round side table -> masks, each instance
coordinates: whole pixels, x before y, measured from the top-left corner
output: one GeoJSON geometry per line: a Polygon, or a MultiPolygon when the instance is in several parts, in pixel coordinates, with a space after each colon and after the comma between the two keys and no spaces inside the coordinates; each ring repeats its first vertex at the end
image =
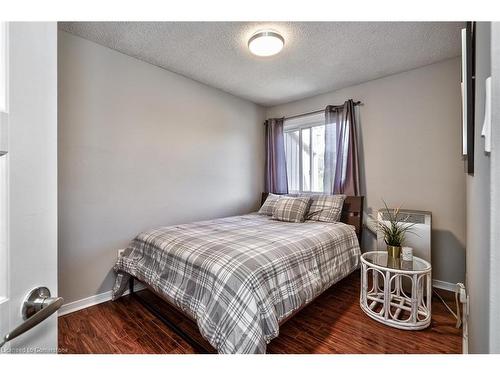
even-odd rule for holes
{"type": "Polygon", "coordinates": [[[431,321],[431,302],[432,290],[431,267],[430,263],[415,256],[412,261],[405,261],[399,258],[393,258],[388,256],[386,251],[373,251],[362,254],[361,259],[361,289],[360,304],[363,311],[372,318],[391,327],[407,330],[419,330],[428,327],[431,321]]]}

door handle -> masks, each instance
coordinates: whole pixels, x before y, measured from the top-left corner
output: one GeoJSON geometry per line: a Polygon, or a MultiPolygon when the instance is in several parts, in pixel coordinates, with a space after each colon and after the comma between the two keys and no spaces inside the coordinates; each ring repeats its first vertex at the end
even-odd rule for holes
{"type": "Polygon", "coordinates": [[[50,290],[45,287],[38,287],[31,291],[23,303],[22,313],[24,322],[7,334],[4,337],[0,344],[0,349],[6,342],[10,341],[34,327],[46,319],[58,310],[63,305],[64,301],[62,297],[51,297],[50,290]]]}

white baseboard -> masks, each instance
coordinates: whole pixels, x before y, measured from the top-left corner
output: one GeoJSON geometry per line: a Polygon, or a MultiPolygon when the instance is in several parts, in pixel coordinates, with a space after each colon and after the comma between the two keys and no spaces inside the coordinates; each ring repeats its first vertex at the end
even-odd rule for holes
{"type": "MultiPolygon", "coordinates": [[[[111,290],[106,292],[95,295],[82,299],[65,304],[61,307],[58,313],[58,316],[62,316],[67,314],[111,300],[112,294],[111,290]]],[[[433,279],[432,285],[436,288],[454,292],[456,291],[456,284],[439,280],[433,279]]],[[[145,288],[142,284],[138,283],[134,286],[134,291],[139,291],[145,288]]],[[[123,295],[129,294],[128,288],[123,295]]]]}
{"type": "Polygon", "coordinates": [[[455,292],[457,288],[456,284],[448,282],[435,279],[433,279],[432,284],[433,287],[436,288],[445,290],[455,292]]]}
{"type": "MultiPolygon", "coordinates": [[[[62,316],[79,310],[99,304],[105,302],[110,301],[112,297],[112,291],[108,291],[102,293],[85,298],[65,304],[60,308],[58,312],[58,316],[62,316]]],[[[145,288],[141,283],[135,283],[134,287],[134,291],[139,291],[145,288]]],[[[125,295],[130,294],[128,289],[122,294],[125,295]]]]}

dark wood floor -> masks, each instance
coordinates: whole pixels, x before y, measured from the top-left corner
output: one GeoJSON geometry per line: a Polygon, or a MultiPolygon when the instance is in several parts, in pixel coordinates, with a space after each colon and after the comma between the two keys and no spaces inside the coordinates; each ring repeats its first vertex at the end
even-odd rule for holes
{"type": "MultiPolygon", "coordinates": [[[[359,276],[357,271],[324,293],[298,314],[280,328],[280,335],[269,344],[268,353],[461,353],[461,330],[455,328],[454,319],[437,298],[433,298],[431,327],[422,331],[404,331],[388,327],[372,320],[363,313],[359,306],[359,276]]],[[[194,349],[173,332],[131,297],[127,296],[115,302],[106,302],[59,318],[59,347],[61,353],[194,353],[194,349]]],[[[153,301],[181,327],[197,340],[203,341],[195,325],[175,311],[167,306],[149,291],[141,291],[142,295],[153,301]]],[[[452,304],[453,298],[452,293],[440,291],[440,294],[452,304]]]]}

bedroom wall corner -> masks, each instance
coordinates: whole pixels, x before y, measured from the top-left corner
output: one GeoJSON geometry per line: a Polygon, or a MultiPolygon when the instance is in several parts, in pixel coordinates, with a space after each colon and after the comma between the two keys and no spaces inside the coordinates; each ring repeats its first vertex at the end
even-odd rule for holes
{"type": "Polygon", "coordinates": [[[58,107],[59,219],[59,294],[69,303],[109,292],[115,279],[112,270],[119,248],[123,248],[140,231],[154,227],[246,213],[257,209],[264,186],[264,108],[229,94],[59,30],[58,53],[58,107]]]}
{"type": "MultiPolygon", "coordinates": [[[[465,281],[465,176],[460,152],[461,138],[460,59],[457,57],[437,63],[305,99],[268,108],[266,117],[277,117],[294,115],[324,108],[329,104],[342,104],[348,97],[364,103],[358,108],[359,126],[362,194],[366,195],[365,208],[369,213],[382,207],[381,197],[393,206],[403,203],[405,208],[431,211],[433,216],[432,249],[433,278],[448,285],[465,281]]],[[[362,249],[367,251],[375,248],[376,242],[371,234],[365,229],[362,249]]]]}

